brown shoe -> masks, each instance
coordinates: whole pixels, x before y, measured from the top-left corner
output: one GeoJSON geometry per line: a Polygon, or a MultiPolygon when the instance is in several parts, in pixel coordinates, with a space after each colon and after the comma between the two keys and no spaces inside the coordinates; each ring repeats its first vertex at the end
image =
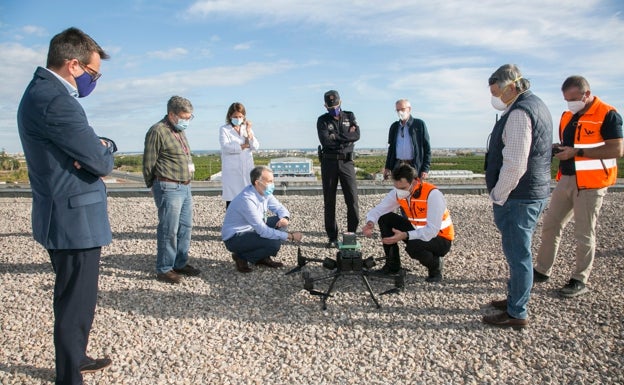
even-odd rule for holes
{"type": "Polygon", "coordinates": [[[173,284],[177,284],[181,282],[181,276],[172,270],[169,271],[165,273],[158,273],[157,276],[157,280],[167,283],[173,284]]]}
{"type": "Polygon", "coordinates": [[[269,257],[267,257],[257,262],[257,265],[261,265],[266,266],[272,268],[279,268],[284,266],[284,264],[280,262],[274,261],[269,257]]]}
{"type": "Polygon", "coordinates": [[[528,326],[528,319],[519,319],[511,317],[506,311],[502,313],[496,314],[483,317],[482,322],[491,325],[499,327],[511,327],[515,329],[523,328],[528,326]]]}
{"type": "Polygon", "coordinates": [[[490,303],[491,306],[497,309],[506,311],[507,309],[507,299],[502,299],[504,300],[492,300],[490,303]]]}
{"type": "Polygon", "coordinates": [[[249,266],[247,261],[240,258],[237,254],[233,253],[232,252],[232,257],[235,262],[236,268],[236,270],[242,273],[248,273],[252,271],[252,270],[249,266]]]}
{"type": "Polygon", "coordinates": [[[198,276],[201,272],[200,270],[194,267],[189,264],[186,264],[183,268],[179,269],[173,269],[176,273],[189,276],[198,276]]]}

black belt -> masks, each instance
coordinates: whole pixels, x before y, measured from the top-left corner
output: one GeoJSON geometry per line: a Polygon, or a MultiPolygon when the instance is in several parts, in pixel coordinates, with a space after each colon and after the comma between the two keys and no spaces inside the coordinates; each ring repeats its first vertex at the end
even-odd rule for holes
{"type": "Polygon", "coordinates": [[[188,185],[190,182],[190,180],[186,181],[180,181],[174,180],[159,176],[156,176],[156,179],[159,181],[176,183],[184,185],[188,185]]]}
{"type": "Polygon", "coordinates": [[[323,159],[343,160],[351,160],[353,159],[351,151],[350,153],[323,153],[322,155],[323,159]]]}

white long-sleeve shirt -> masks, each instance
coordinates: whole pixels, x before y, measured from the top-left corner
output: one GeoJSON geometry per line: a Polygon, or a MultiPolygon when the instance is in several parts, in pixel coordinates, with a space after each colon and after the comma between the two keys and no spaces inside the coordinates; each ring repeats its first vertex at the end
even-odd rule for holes
{"type": "MultiPolygon", "coordinates": [[[[419,239],[424,241],[428,241],[436,237],[441,229],[443,216],[446,209],[446,202],[444,196],[441,191],[436,188],[430,191],[427,201],[427,211],[426,226],[419,228],[415,228],[408,232],[408,239],[419,239]]],[[[393,189],[384,197],[380,203],[369,211],[366,216],[366,222],[370,221],[376,224],[381,216],[390,212],[393,212],[400,207],[395,190],[393,189]]]]}
{"type": "Polygon", "coordinates": [[[531,143],[532,143],[532,126],[531,121],[526,112],[520,109],[515,109],[509,113],[509,117],[503,129],[502,138],[504,145],[502,152],[503,158],[503,163],[499,174],[499,178],[496,184],[490,193],[490,198],[493,203],[499,205],[503,205],[507,200],[510,194],[516,187],[527,169],[531,143]]]}

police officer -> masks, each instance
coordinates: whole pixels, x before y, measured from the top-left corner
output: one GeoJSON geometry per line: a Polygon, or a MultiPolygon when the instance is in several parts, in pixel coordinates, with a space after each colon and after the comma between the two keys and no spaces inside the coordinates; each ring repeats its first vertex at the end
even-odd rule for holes
{"type": "Polygon", "coordinates": [[[324,201],[324,215],[325,227],[329,241],[325,247],[330,248],[337,248],[338,230],[335,215],[337,184],[339,180],[347,208],[347,231],[355,232],[359,223],[359,211],[355,170],[353,161],[354,155],[354,144],[360,137],[360,130],[353,112],[342,110],[340,97],[337,91],[331,90],[324,93],[324,100],[327,113],[320,116],[317,121],[317,129],[320,142],[319,151],[324,201]]]}

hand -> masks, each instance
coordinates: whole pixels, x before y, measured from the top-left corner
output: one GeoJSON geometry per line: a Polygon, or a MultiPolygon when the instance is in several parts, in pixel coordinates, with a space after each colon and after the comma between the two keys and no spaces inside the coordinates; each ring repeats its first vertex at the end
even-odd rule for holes
{"type": "Polygon", "coordinates": [[[390,245],[398,243],[399,241],[406,240],[408,237],[407,233],[393,228],[392,230],[394,234],[393,236],[389,237],[382,238],[382,243],[388,245],[390,245]]]}
{"type": "Polygon", "coordinates": [[[373,234],[374,228],[374,224],[372,221],[368,221],[364,227],[363,225],[362,231],[363,235],[368,238],[371,238],[373,234]]]}
{"type": "Polygon", "coordinates": [[[351,133],[356,131],[357,127],[356,126],[352,126],[349,128],[349,132],[351,133]]]}
{"type": "Polygon", "coordinates": [[[559,149],[562,150],[554,155],[557,159],[562,160],[566,160],[574,158],[576,154],[576,150],[572,147],[564,146],[560,146],[559,149]]]}
{"type": "Polygon", "coordinates": [[[422,172],[420,178],[422,179],[426,179],[428,176],[428,172],[422,172]]]}
{"type": "Polygon", "coordinates": [[[80,170],[81,169],[81,165],[77,162],[79,161],[74,161],[73,165],[76,169],[80,170]]]}
{"type": "Polygon", "coordinates": [[[391,170],[387,169],[384,169],[383,172],[383,176],[384,180],[386,180],[390,177],[391,173],[391,170]]]}
{"type": "Polygon", "coordinates": [[[294,233],[290,233],[291,239],[294,242],[301,242],[302,238],[303,238],[303,234],[300,232],[292,232],[294,233]]]}
{"type": "Polygon", "coordinates": [[[288,219],[284,217],[279,219],[276,224],[276,228],[278,228],[285,227],[289,225],[289,221],[288,219]]]}
{"type": "Polygon", "coordinates": [[[254,135],[253,136],[252,126],[252,122],[248,120],[246,120],[246,124],[247,136],[250,142],[251,140],[252,142],[254,135]]]}

